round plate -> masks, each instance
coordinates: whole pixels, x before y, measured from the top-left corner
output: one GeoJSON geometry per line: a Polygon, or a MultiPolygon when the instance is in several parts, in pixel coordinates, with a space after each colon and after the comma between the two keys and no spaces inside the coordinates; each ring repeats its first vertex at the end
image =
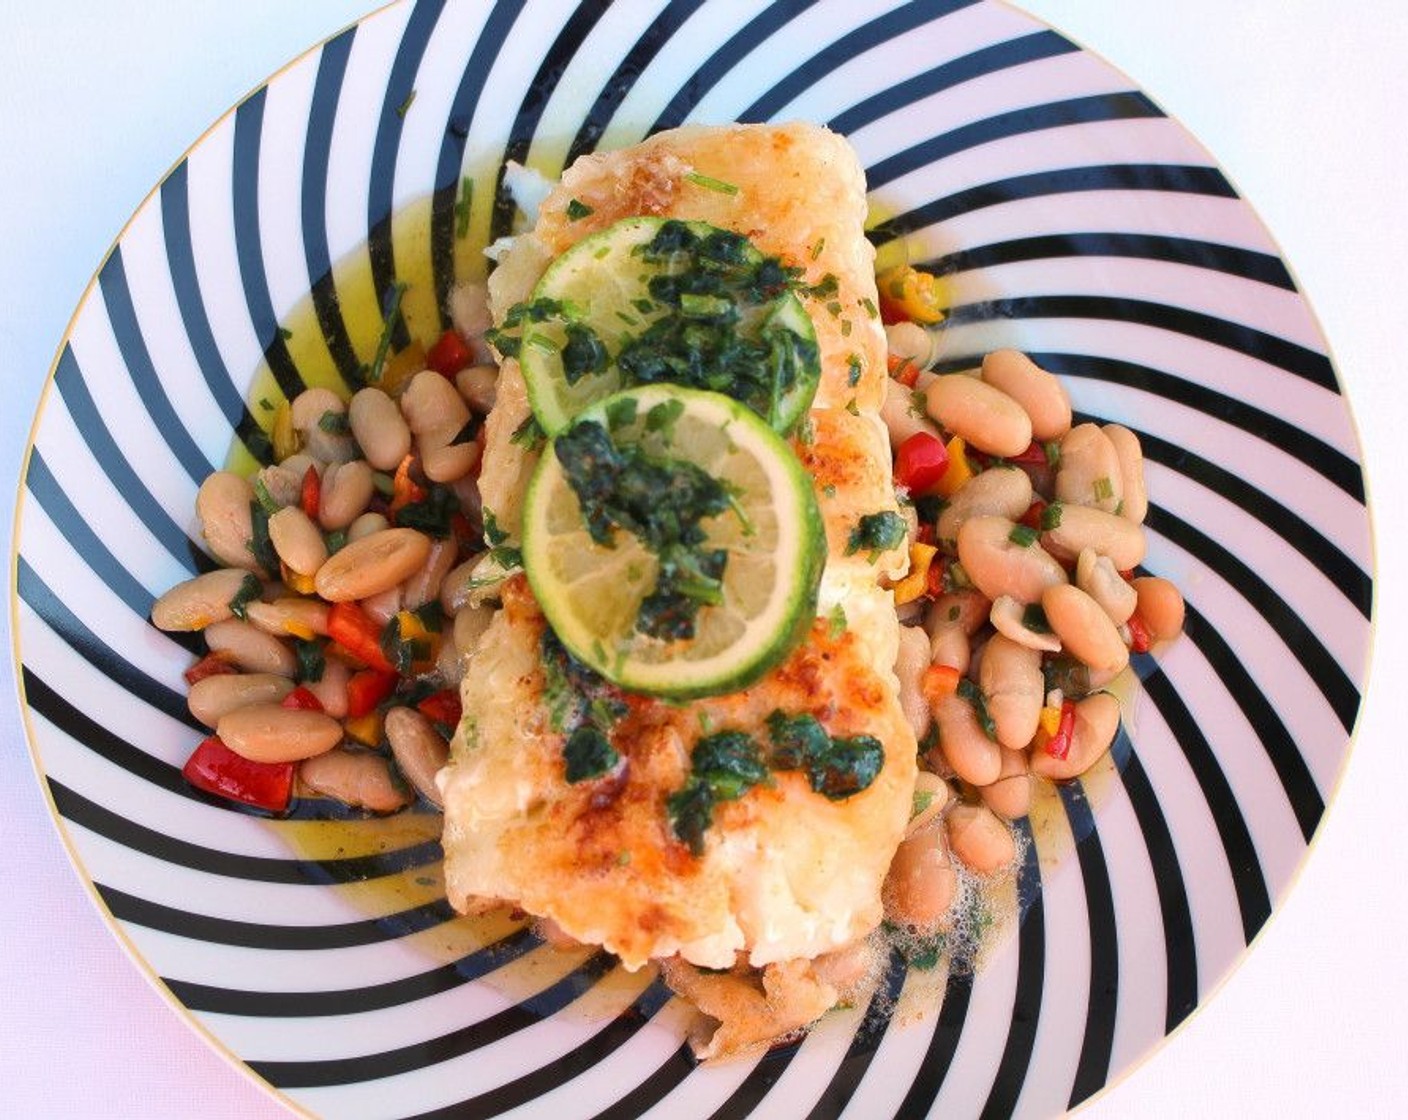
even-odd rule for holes
{"type": "Polygon", "coordinates": [[[24,480],[13,608],[30,739],[67,843],[121,935],[209,1035],[302,1110],[324,1116],[490,1115],[533,1103],[554,1115],[778,1116],[1056,1114],[1098,1090],[1177,1027],[1235,962],[1289,886],[1343,763],[1366,668],[1371,592],[1369,529],[1356,437],[1321,335],[1264,228],[1197,144],[1119,73],[1027,16],[986,0],[765,6],[719,0],[581,6],[530,3],[402,3],[377,13],[304,56],[224,117],[141,206],[85,297],[57,357],[24,480]],[[292,390],[315,364],[367,361],[370,349],[342,315],[407,277],[429,328],[452,278],[480,268],[475,246],[512,228],[500,176],[508,158],[554,176],[569,159],[680,123],[792,118],[822,121],[851,138],[868,170],[877,244],[948,273],[954,310],[943,342],[948,369],[1002,344],[1020,347],[1066,378],[1078,411],[1136,429],[1148,456],[1150,570],[1177,580],[1189,599],[1188,633],[1158,660],[1138,658],[1143,683],[1107,771],[1050,797],[1018,874],[1023,918],[975,976],[890,973],[872,1004],[832,1014],[799,1046],[705,1070],[687,1059],[685,1009],[647,975],[626,975],[603,955],[558,956],[513,922],[461,923],[442,901],[433,819],[366,822],[265,821],[191,792],[178,770],[201,734],[183,704],[189,649],[146,622],[154,595],[203,566],[193,512],[196,486],[238,444],[261,450],[257,371],[292,390]],[[922,1015],[888,1013],[905,994],[940,1007],[922,1015]],[[284,338],[281,321],[317,328],[284,338]]]}

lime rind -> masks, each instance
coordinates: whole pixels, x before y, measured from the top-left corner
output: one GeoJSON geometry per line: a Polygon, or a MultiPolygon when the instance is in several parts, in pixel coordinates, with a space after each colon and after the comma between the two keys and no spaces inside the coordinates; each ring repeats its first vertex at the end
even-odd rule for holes
{"type": "MultiPolygon", "coordinates": [[[[534,289],[530,302],[554,301],[566,308],[566,318],[555,316],[524,324],[519,359],[534,416],[549,435],[559,432],[585,407],[628,386],[616,359],[625,341],[672,312],[650,294],[649,281],[663,270],[642,259],[639,251],[652,241],[669,219],[631,216],[573,245],[549,266],[534,289]],[[567,322],[590,327],[604,345],[610,358],[605,368],[570,381],[563,361],[567,322]]],[[[742,306],[741,332],[756,339],[776,330],[786,330],[816,351],[815,327],[803,304],[792,291],[784,291],[765,301],[742,306]]],[[[810,407],[820,380],[820,359],[804,365],[793,384],[773,399],[764,418],[780,434],[790,431],[810,407]]],[[[698,236],[728,232],[703,222],[682,222],[698,236]]],[[[751,262],[763,260],[761,252],[749,244],[751,262]]]]}
{"type": "MultiPolygon", "coordinates": [[[[810,479],[789,446],[750,409],[720,394],[663,384],[630,388],[589,406],[578,418],[606,424],[609,411],[628,399],[640,417],[659,403],[675,400],[684,404],[670,452],[719,476],[745,477],[745,489],[738,499],[745,516],[750,508],[760,514],[749,535],[743,519],[728,511],[705,523],[709,546],[729,548],[721,605],[700,607],[695,639],[669,642],[642,635],[634,627],[639,602],[653,587],[653,556],[634,536],[618,529],[611,547],[592,541],[578,508],[574,525],[569,511],[577,499],[550,444],[527,489],[523,527],[525,567],[532,590],[557,636],[578,659],[627,690],[684,700],[738,690],[752,684],[783,660],[812,626],[825,554],[825,531],[810,479]]],[[[629,439],[629,425],[618,430],[629,439]]]]}

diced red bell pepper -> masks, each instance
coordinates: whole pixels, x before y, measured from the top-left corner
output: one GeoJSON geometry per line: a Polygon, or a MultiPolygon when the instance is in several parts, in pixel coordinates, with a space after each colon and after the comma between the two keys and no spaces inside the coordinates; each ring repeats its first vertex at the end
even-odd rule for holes
{"type": "Polygon", "coordinates": [[[280,706],[287,709],[316,711],[320,712],[324,710],[322,703],[314,693],[305,686],[300,685],[295,688],[281,701],[280,706]]]}
{"type": "Polygon", "coordinates": [[[331,604],[328,619],[328,636],[354,658],[369,667],[394,674],[394,668],[380,647],[381,627],[354,602],[331,604]]]}
{"type": "Polygon", "coordinates": [[[306,471],[301,484],[300,495],[300,506],[302,510],[310,519],[317,520],[319,514],[321,491],[321,479],[315,467],[310,465],[306,471]]]}
{"type": "Polygon", "coordinates": [[[422,501],[427,497],[426,491],[416,483],[411,474],[415,459],[414,455],[407,454],[398,466],[393,479],[393,492],[388,512],[393,516],[406,505],[422,501]]]}
{"type": "Polygon", "coordinates": [[[937,555],[931,562],[926,575],[926,589],[925,594],[928,598],[937,599],[944,593],[944,578],[948,563],[947,559],[937,555]]]}
{"type": "Polygon", "coordinates": [[[294,767],[292,763],[267,763],[248,760],[232,751],[216,736],[211,736],[199,744],[182,769],[183,777],[193,786],[208,793],[275,812],[287,810],[291,796],[294,767]]]}
{"type": "Polygon", "coordinates": [[[1126,624],[1130,633],[1130,650],[1134,653],[1147,653],[1151,645],[1151,637],[1146,624],[1136,611],[1128,617],[1126,624]]]}
{"type": "Polygon", "coordinates": [[[1026,450],[1008,460],[1008,462],[1015,464],[1041,467],[1047,465],[1048,461],[1045,450],[1040,442],[1033,440],[1026,450]]]}
{"type": "Polygon", "coordinates": [[[935,436],[927,432],[917,432],[902,442],[897,452],[895,467],[895,484],[905,487],[911,495],[923,495],[936,487],[949,468],[949,456],[945,445],[935,436]]]}
{"type": "Polygon", "coordinates": [[[1038,532],[1042,532],[1042,516],[1048,504],[1040,498],[1034,500],[1019,520],[1019,524],[1038,532]]]}
{"type": "Polygon", "coordinates": [[[348,683],[348,718],[357,719],[370,713],[395,690],[399,677],[396,672],[377,669],[365,669],[352,674],[348,683]]]}
{"type": "Polygon", "coordinates": [[[435,723],[439,723],[451,728],[458,726],[462,713],[462,707],[459,695],[457,690],[448,688],[433,693],[422,700],[416,705],[418,711],[428,719],[435,723]]]}
{"type": "Polygon", "coordinates": [[[1075,702],[1066,698],[1062,704],[1060,721],[1056,733],[1049,738],[1045,748],[1048,754],[1059,760],[1065,760],[1069,754],[1072,745],[1075,720],[1075,702]]]}
{"type": "Polygon", "coordinates": [[[435,371],[448,378],[453,378],[458,372],[471,364],[474,356],[467,345],[454,329],[445,331],[426,353],[426,367],[435,371]]]}
{"type": "Polygon", "coordinates": [[[207,653],[182,674],[189,686],[207,677],[238,672],[238,667],[226,651],[207,653]]]}
{"type": "Polygon", "coordinates": [[[911,321],[924,325],[940,322],[945,316],[942,296],[936,276],[907,265],[899,265],[886,270],[877,276],[877,286],[880,299],[879,308],[883,324],[911,321]]]}
{"type": "Polygon", "coordinates": [[[921,367],[909,357],[901,357],[891,354],[887,360],[887,367],[889,375],[906,388],[913,389],[917,383],[921,367]]]}

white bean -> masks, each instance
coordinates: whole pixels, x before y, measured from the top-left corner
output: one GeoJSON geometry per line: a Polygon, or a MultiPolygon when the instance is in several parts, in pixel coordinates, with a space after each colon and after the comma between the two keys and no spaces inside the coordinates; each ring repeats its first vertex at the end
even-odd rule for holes
{"type": "Polygon", "coordinates": [[[948,763],[959,777],[975,786],[985,786],[996,780],[1001,771],[1001,756],[998,744],[987,737],[978,722],[973,705],[960,696],[950,694],[939,699],[933,710],[939,733],[939,748],[948,763]]]}
{"type": "Polygon", "coordinates": [[[326,544],[319,529],[301,508],[292,504],[279,510],[270,517],[268,524],[270,538],[275,550],[285,565],[294,572],[306,576],[314,574],[326,560],[328,554],[326,544]]]}
{"type": "Polygon", "coordinates": [[[901,708],[917,739],[922,737],[932,719],[927,699],[922,690],[923,675],[930,663],[930,638],[923,629],[916,627],[901,627],[899,633],[898,652],[894,669],[898,684],[898,694],[901,708]]]}
{"type": "Polygon", "coordinates": [[[1062,561],[1074,562],[1085,547],[1109,558],[1119,572],[1134,568],[1144,559],[1146,547],[1145,535],[1141,526],[1121,516],[1088,506],[1059,504],[1049,508],[1059,511],[1059,524],[1042,534],[1041,545],[1053,556],[1062,561]]]}
{"type": "Polygon", "coordinates": [[[386,760],[377,754],[344,748],[330,751],[311,757],[300,763],[299,776],[301,782],[316,792],[353,806],[379,813],[392,813],[410,803],[411,795],[404,785],[397,783],[386,760]]]}
{"type": "Polygon", "coordinates": [[[366,512],[357,517],[347,528],[347,542],[350,543],[390,527],[390,523],[386,516],[380,513],[372,512],[366,512]]]}
{"type": "Polygon", "coordinates": [[[976,874],[984,877],[994,875],[1011,866],[1016,857],[1016,845],[1009,826],[984,806],[956,805],[948,813],[946,824],[952,854],[976,874]]]}
{"type": "Polygon", "coordinates": [[[406,528],[393,528],[369,535],[347,545],[327,560],[315,576],[315,587],[321,597],[331,602],[342,602],[365,598],[399,585],[418,570],[425,562],[431,549],[431,539],[418,531],[406,528]]]}
{"type": "Polygon", "coordinates": [[[890,920],[917,930],[929,930],[935,928],[951,907],[957,892],[957,875],[950,861],[943,829],[935,827],[913,834],[902,841],[890,865],[883,891],[886,915],[890,920]]]}
{"type": "Polygon", "coordinates": [[[1134,611],[1137,604],[1137,594],[1134,588],[1121,576],[1108,557],[1099,556],[1092,549],[1082,549],[1077,559],[1075,585],[1087,593],[1101,606],[1117,626],[1125,623],[1134,611]]]}
{"type": "Polygon", "coordinates": [[[153,625],[164,631],[196,631],[233,616],[229,604],[242,589],[246,580],[252,574],[239,568],[225,568],[203,574],[177,584],[165,592],[152,604],[151,615],[153,625]]]}
{"type": "Polygon", "coordinates": [[[1153,640],[1165,640],[1177,637],[1183,631],[1186,609],[1183,597],[1177,586],[1170,581],[1159,577],[1147,576],[1136,578],[1133,582],[1138,602],[1138,612],[1153,640]]]}
{"type": "Polygon", "coordinates": [[[1028,755],[1025,749],[1018,750],[1004,749],[1002,771],[998,780],[980,791],[984,803],[993,813],[1007,820],[1013,820],[1026,815],[1030,810],[1032,791],[1028,755]]]}
{"type": "Polygon", "coordinates": [[[270,602],[254,601],[246,605],[246,617],[249,622],[268,634],[281,638],[289,636],[308,639],[315,635],[327,636],[329,608],[326,604],[311,598],[288,596],[270,602]]]}
{"type": "Polygon", "coordinates": [[[936,339],[925,328],[911,321],[902,321],[884,327],[889,356],[901,362],[907,362],[920,369],[927,369],[937,356],[936,339]]]}
{"type": "Polygon", "coordinates": [[[457,373],[455,379],[456,388],[474,412],[486,415],[492,410],[496,401],[499,371],[496,366],[489,364],[468,366],[457,373]]]}
{"type": "Polygon", "coordinates": [[[346,528],[367,509],[375,488],[372,469],[363,459],[330,464],[323,474],[319,506],[319,523],[328,531],[346,528]]]}
{"type": "Polygon", "coordinates": [[[420,794],[437,807],[442,806],[442,798],[434,777],[448,760],[448,745],[423,714],[411,708],[398,706],[390,708],[385,717],[385,733],[400,771],[420,794]]]}
{"type": "Polygon", "coordinates": [[[349,408],[349,418],[352,431],[368,463],[378,470],[393,471],[410,451],[411,433],[396,402],[381,389],[369,386],[360,390],[353,396],[349,408]]]}
{"type": "Polygon", "coordinates": [[[941,439],[938,427],[929,420],[922,407],[915,405],[914,391],[892,378],[887,378],[885,384],[885,396],[880,409],[880,417],[887,430],[891,446],[897,448],[915,434],[922,432],[941,439]]]}
{"type": "Polygon", "coordinates": [[[1117,424],[1108,424],[1102,429],[1116,450],[1122,483],[1123,502],[1116,512],[1134,522],[1142,524],[1147,513],[1148,503],[1144,473],[1142,448],[1138,437],[1129,429],[1117,424]]]}
{"type": "Polygon", "coordinates": [[[262,573],[262,569],[251,551],[250,544],[253,535],[251,505],[255,500],[252,484],[246,479],[229,471],[216,471],[205,479],[197,492],[196,509],[203,536],[213,555],[224,565],[262,573]]]}
{"type": "Polygon", "coordinates": [[[338,721],[323,713],[311,710],[286,708],[276,703],[262,703],[237,708],[224,715],[217,723],[217,735],[232,751],[252,761],[276,763],[297,761],[331,750],[342,739],[342,728],[338,721]]]}
{"type": "Polygon", "coordinates": [[[305,390],[291,401],[291,418],[294,429],[301,435],[305,449],[312,456],[326,463],[345,462],[357,458],[356,442],[348,435],[336,429],[346,421],[347,405],[334,391],[316,386],[305,390]]]}
{"type": "Polygon", "coordinates": [[[1016,522],[1032,504],[1033,490],[1030,479],[1023,471],[1009,467],[996,467],[977,474],[957,491],[940,514],[937,524],[937,535],[941,541],[955,541],[964,522],[976,516],[987,515],[999,515],[1016,522]]]}
{"type": "Polygon", "coordinates": [[[317,681],[305,681],[304,685],[317,697],[325,713],[331,717],[340,720],[346,718],[348,707],[347,688],[351,673],[347,664],[338,657],[329,655],[325,657],[323,673],[317,681]]]}
{"type": "Polygon", "coordinates": [[[980,515],[965,522],[957,535],[959,561],[975,586],[990,600],[1006,595],[1025,603],[1038,601],[1046,587],[1068,583],[1066,574],[1060,563],[1037,543],[1024,544],[1012,539],[1017,526],[1012,520],[998,516],[980,515]]]}
{"type": "Polygon", "coordinates": [[[1024,749],[1035,736],[1045,693],[1040,653],[999,634],[987,641],[981,663],[979,682],[1000,743],[1011,750],[1024,749]]]}
{"type": "Polygon", "coordinates": [[[297,673],[297,660],[290,647],[282,641],[247,622],[232,618],[208,626],[203,633],[212,653],[225,653],[246,671],[259,673],[270,673],[292,678],[297,673]]]}
{"type": "Polygon", "coordinates": [[[467,606],[472,586],[474,567],[482,557],[482,553],[472,556],[449,571],[442,582],[440,589],[440,603],[446,615],[453,617],[467,606]]]}
{"type": "Polygon", "coordinates": [[[402,604],[404,609],[414,610],[439,597],[441,587],[457,556],[458,543],[452,537],[433,541],[424,565],[402,584],[402,604]]]}
{"type": "Polygon", "coordinates": [[[1051,632],[1034,630],[1027,626],[1026,613],[1028,606],[1009,596],[999,596],[992,604],[989,619],[999,634],[1029,649],[1044,652],[1060,652],[1061,640],[1051,632]]]}
{"type": "Polygon", "coordinates": [[[1069,396],[1057,377],[1038,366],[1024,353],[1010,349],[1002,349],[986,354],[982,364],[982,380],[1006,393],[1019,403],[1030,418],[1033,438],[1043,441],[1059,438],[1071,427],[1072,412],[1069,396]]]}
{"type": "Polygon", "coordinates": [[[491,608],[484,606],[473,607],[466,605],[454,616],[454,641],[461,655],[466,657],[474,652],[478,645],[480,639],[492,620],[494,612],[491,608]]]}
{"type": "Polygon", "coordinates": [[[1117,673],[1128,663],[1129,651],[1110,617],[1091,596],[1071,584],[1047,588],[1042,598],[1042,605],[1052,629],[1060,639],[1064,650],[1094,671],[1117,673]]]}
{"type": "Polygon", "coordinates": [[[1086,422],[1074,427],[1062,438],[1060,460],[1055,477],[1055,496],[1058,501],[1072,505],[1091,506],[1112,514],[1119,510],[1123,499],[1123,485],[1119,457],[1111,440],[1096,424],[1086,422]]]}
{"type": "Polygon", "coordinates": [[[946,374],[938,377],[930,384],[926,396],[928,413],[946,429],[958,435],[974,448],[1002,457],[1016,456],[1028,448],[1032,439],[1032,425],[1029,417],[1017,401],[992,385],[966,374],[946,374]]]}
{"type": "Polygon", "coordinates": [[[1120,718],[1119,702],[1108,693],[1096,693],[1077,702],[1070,749],[1065,759],[1058,759],[1039,746],[1034,746],[1030,754],[1031,773],[1051,781],[1065,781],[1078,777],[1108,752],[1118,730],[1120,718]]]}
{"type": "Polygon", "coordinates": [[[260,703],[278,703],[294,689],[294,681],[284,676],[265,673],[223,673],[202,678],[192,685],[187,699],[189,709],[196,718],[211,728],[215,728],[222,717],[237,708],[260,703]]]}

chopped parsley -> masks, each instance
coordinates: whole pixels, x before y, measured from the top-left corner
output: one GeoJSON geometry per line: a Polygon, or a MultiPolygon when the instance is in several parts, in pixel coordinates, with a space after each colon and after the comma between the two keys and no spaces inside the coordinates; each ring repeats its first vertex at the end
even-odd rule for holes
{"type": "Polygon", "coordinates": [[[1038,540],[1039,532],[1026,525],[1016,524],[1009,534],[1009,541],[1023,548],[1029,548],[1038,540]]]}
{"type": "Polygon", "coordinates": [[[766,720],[773,748],[771,762],[777,770],[805,770],[812,790],[832,800],[842,800],[869,788],[884,765],[884,748],[878,739],[868,735],[845,737],[831,737],[815,717],[808,713],[789,716],[776,709],[766,720]]]}
{"type": "Polygon", "coordinates": [[[1043,509],[1040,516],[1041,531],[1050,531],[1060,527],[1062,520],[1062,504],[1054,501],[1043,509]]]}
{"type": "Polygon", "coordinates": [[[322,414],[317,423],[319,428],[324,432],[331,435],[350,435],[350,422],[346,413],[329,409],[322,414]]]}
{"type": "Polygon", "coordinates": [[[278,329],[280,338],[284,341],[290,341],[293,337],[293,331],[281,325],[278,329]]]}
{"type": "Polygon", "coordinates": [[[957,694],[972,706],[978,723],[988,740],[996,741],[996,727],[988,711],[982,691],[971,679],[965,677],[959,680],[957,694]]]}
{"type": "Polygon", "coordinates": [[[1021,623],[1024,628],[1034,633],[1047,634],[1052,632],[1051,627],[1044,610],[1038,602],[1025,605],[1021,618],[1021,623]]]}
{"type": "Polygon", "coordinates": [[[574,197],[569,200],[566,209],[566,215],[569,221],[577,221],[587,217],[594,213],[594,209],[574,197]]]}
{"type": "Polygon", "coordinates": [[[247,618],[247,604],[259,598],[262,593],[262,585],[259,579],[250,572],[244,576],[235,594],[230,600],[228,606],[234,616],[242,620],[247,618]]]}
{"type": "Polygon", "coordinates": [[[568,782],[575,783],[598,777],[613,770],[620,761],[620,756],[604,733],[592,724],[584,723],[571,733],[564,746],[565,775],[568,782]]]}
{"type": "Polygon", "coordinates": [[[546,439],[546,434],[535,416],[530,414],[515,430],[510,438],[510,444],[522,446],[531,451],[538,450],[544,443],[546,439]]]}
{"type": "Polygon", "coordinates": [[[861,551],[867,551],[872,564],[882,552],[897,547],[904,539],[908,529],[905,519],[895,511],[888,510],[862,516],[848,538],[845,554],[852,555],[861,551]]]}
{"type": "Polygon", "coordinates": [[[712,823],[715,805],[721,801],[736,800],[759,784],[770,784],[771,778],[759,746],[752,736],[738,730],[725,730],[705,736],[697,741],[691,755],[691,774],[685,785],[667,799],[667,810],[672,828],[678,838],[687,844],[694,855],[702,855],[704,851],[704,834],[712,823]]]}
{"type": "Polygon", "coordinates": [[[321,645],[316,641],[295,638],[294,643],[294,650],[297,662],[299,681],[316,683],[322,680],[326,666],[325,656],[321,645]]]}
{"type": "Polygon", "coordinates": [[[458,498],[450,487],[441,483],[430,483],[424,498],[404,505],[394,515],[395,523],[398,528],[409,528],[419,530],[434,538],[445,539],[452,535],[452,520],[460,508],[458,498]]]}
{"type": "Polygon", "coordinates": [[[252,533],[248,546],[255,560],[267,573],[276,574],[280,571],[280,562],[269,533],[269,513],[259,501],[250,501],[252,533]]]}
{"type": "Polygon", "coordinates": [[[656,587],[641,600],[635,628],[642,633],[664,641],[694,638],[698,608],[722,602],[722,579],[728,555],[723,549],[705,549],[702,522],[731,508],[732,499],[725,485],[688,461],[653,457],[637,446],[617,447],[602,424],[591,420],[579,422],[555,439],[553,448],[567,481],[578,498],[589,534],[598,545],[613,546],[616,530],[629,531],[659,559],[656,587]]]}
{"type": "Polygon", "coordinates": [[[576,385],[583,377],[602,374],[608,368],[609,358],[606,348],[597,334],[589,325],[569,321],[565,327],[566,339],[561,351],[563,374],[568,385],[576,385]]]}
{"type": "Polygon", "coordinates": [[[859,355],[853,353],[848,356],[847,362],[848,368],[848,373],[847,382],[849,387],[854,387],[859,384],[863,370],[863,364],[859,355]]]}

